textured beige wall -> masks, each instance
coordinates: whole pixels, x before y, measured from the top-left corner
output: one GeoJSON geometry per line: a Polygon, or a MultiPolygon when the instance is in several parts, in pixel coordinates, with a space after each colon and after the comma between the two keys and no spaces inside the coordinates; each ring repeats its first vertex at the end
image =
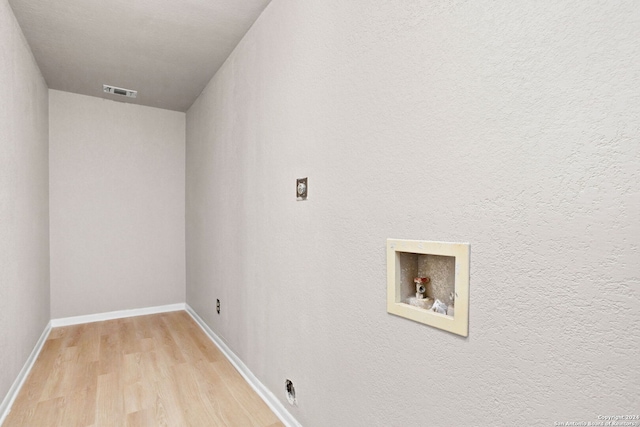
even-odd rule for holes
{"type": "Polygon", "coordinates": [[[51,315],[56,318],[184,302],[185,296],[184,193],[185,177],[185,113],[127,104],[58,91],[50,90],[51,300],[51,315]]]}
{"type": "Polygon", "coordinates": [[[305,427],[344,426],[424,426],[553,425],[554,421],[597,421],[596,416],[639,412],[640,281],[640,4],[636,1],[554,1],[522,2],[464,1],[274,0],[187,113],[187,301],[285,404],[284,378],[294,380],[299,406],[290,410],[305,427]],[[466,339],[385,313],[385,238],[471,242],[470,333],[466,339]],[[294,193],[296,178],[309,176],[309,200],[296,203],[294,193]],[[221,298],[222,314],[215,313],[215,298],[221,298]]]}
{"type": "Polygon", "coordinates": [[[48,92],[44,81],[12,12],[6,0],[0,0],[0,121],[0,401],[1,403],[49,321],[49,260],[48,137],[48,92]]]}

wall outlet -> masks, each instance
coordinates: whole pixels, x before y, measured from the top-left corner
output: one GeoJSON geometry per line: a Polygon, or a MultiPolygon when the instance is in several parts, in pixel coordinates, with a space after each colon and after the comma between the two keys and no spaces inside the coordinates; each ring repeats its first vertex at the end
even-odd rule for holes
{"type": "Polygon", "coordinates": [[[307,198],[308,190],[308,178],[304,177],[306,178],[303,178],[297,179],[296,184],[296,194],[297,200],[304,200],[307,198]]]}
{"type": "Polygon", "coordinates": [[[291,405],[297,405],[295,390],[294,386],[291,380],[287,379],[286,378],[285,384],[285,388],[286,392],[287,400],[291,405]]]}
{"type": "Polygon", "coordinates": [[[216,306],[216,310],[219,315],[220,313],[221,304],[219,299],[217,299],[216,306]]]}

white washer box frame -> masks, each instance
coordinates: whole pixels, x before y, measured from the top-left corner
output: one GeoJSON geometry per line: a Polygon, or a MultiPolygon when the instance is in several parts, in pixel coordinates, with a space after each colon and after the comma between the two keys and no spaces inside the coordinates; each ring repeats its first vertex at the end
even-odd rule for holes
{"type": "Polygon", "coordinates": [[[470,251],[470,245],[466,243],[457,243],[394,239],[387,239],[387,312],[399,316],[467,337],[468,331],[469,289],[470,275],[469,269],[470,251]],[[420,308],[402,302],[401,287],[401,277],[400,252],[422,255],[434,255],[455,257],[455,277],[454,281],[455,295],[455,305],[454,316],[449,316],[420,308]]]}

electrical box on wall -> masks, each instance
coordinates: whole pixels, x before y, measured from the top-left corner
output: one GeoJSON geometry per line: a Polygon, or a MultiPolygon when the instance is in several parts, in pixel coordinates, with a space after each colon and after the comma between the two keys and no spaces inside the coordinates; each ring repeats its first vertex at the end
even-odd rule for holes
{"type": "Polygon", "coordinates": [[[469,276],[469,264],[470,246],[466,243],[453,243],[411,240],[387,239],[387,312],[463,336],[468,336],[469,276]]]}
{"type": "Polygon", "coordinates": [[[306,178],[301,178],[297,179],[296,184],[296,196],[298,201],[307,199],[308,191],[308,178],[304,177],[306,178]]]}

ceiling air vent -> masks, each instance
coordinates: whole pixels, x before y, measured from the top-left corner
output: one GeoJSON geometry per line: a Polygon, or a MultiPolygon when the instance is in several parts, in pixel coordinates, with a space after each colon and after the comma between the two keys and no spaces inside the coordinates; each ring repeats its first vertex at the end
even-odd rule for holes
{"type": "Polygon", "coordinates": [[[108,93],[116,95],[124,96],[132,98],[136,98],[137,96],[137,91],[126,89],[116,87],[104,84],[103,85],[103,92],[108,93]]]}

